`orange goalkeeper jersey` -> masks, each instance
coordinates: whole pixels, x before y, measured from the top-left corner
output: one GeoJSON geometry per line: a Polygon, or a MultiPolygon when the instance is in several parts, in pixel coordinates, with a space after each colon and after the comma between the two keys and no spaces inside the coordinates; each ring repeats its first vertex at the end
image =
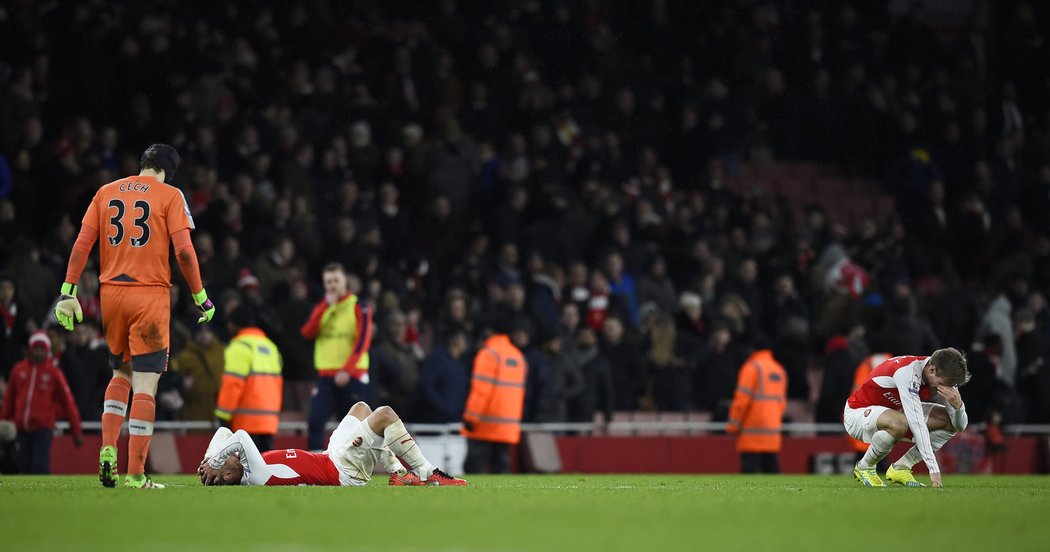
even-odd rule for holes
{"type": "Polygon", "coordinates": [[[171,286],[171,275],[169,256],[171,234],[184,229],[193,229],[194,225],[186,200],[180,190],[149,176],[130,176],[102,186],[95,195],[82,220],[82,224],[99,231],[100,269],[99,281],[104,284],[139,286],[171,286]]]}

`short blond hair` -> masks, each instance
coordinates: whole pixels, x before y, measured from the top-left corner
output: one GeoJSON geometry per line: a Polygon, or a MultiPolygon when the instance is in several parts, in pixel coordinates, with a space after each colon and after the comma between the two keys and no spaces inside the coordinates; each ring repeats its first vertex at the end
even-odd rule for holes
{"type": "Polygon", "coordinates": [[[337,272],[341,273],[345,275],[346,271],[344,267],[341,263],[337,262],[331,262],[323,266],[322,273],[337,272]]]}
{"type": "Polygon", "coordinates": [[[930,357],[930,361],[934,366],[937,374],[948,379],[957,385],[964,385],[970,380],[971,375],[968,369],[966,356],[960,350],[950,347],[934,351],[930,357]]]}

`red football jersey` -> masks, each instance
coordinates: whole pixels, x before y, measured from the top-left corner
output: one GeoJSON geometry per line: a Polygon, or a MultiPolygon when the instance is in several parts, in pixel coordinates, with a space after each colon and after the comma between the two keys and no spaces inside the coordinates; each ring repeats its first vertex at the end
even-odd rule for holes
{"type": "Polygon", "coordinates": [[[903,410],[898,381],[907,381],[909,389],[916,394],[921,402],[930,402],[931,390],[923,381],[921,373],[927,357],[919,356],[901,356],[891,358],[878,365],[871,373],[867,380],[849,397],[848,402],[849,407],[854,409],[872,406],[881,406],[899,411],[903,410]]]}
{"type": "Polygon", "coordinates": [[[298,449],[285,449],[265,452],[261,455],[272,473],[264,485],[271,486],[306,485],[327,486],[340,486],[340,475],[338,470],[326,453],[315,453],[298,449]]]}

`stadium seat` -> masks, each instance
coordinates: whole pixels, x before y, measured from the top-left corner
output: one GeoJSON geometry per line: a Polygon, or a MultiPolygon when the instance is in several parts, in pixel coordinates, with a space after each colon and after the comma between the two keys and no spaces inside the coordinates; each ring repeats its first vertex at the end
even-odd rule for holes
{"type": "MultiPolygon", "coordinates": [[[[686,418],[688,422],[702,422],[704,423],[711,422],[713,417],[713,413],[709,411],[689,411],[686,418]]],[[[709,433],[708,431],[695,431],[690,434],[697,435],[705,435],[709,433]]]]}
{"type": "MultiPolygon", "coordinates": [[[[658,413],[645,411],[633,412],[633,421],[638,423],[655,424],[660,421],[658,413]]],[[[658,435],[662,433],[660,429],[651,424],[650,428],[640,429],[633,433],[636,435],[643,436],[649,436],[658,435]]]]}
{"type": "Polygon", "coordinates": [[[525,450],[524,461],[526,470],[530,472],[545,473],[559,473],[562,469],[560,453],[553,432],[523,432],[523,442],[525,450]]]}
{"type": "MultiPolygon", "coordinates": [[[[687,421],[687,415],[683,412],[660,412],[658,415],[658,421],[664,424],[681,424],[687,421]]],[[[669,428],[661,430],[664,435],[684,435],[690,433],[684,429],[674,428],[669,428]]]]}
{"type": "Polygon", "coordinates": [[[611,426],[620,423],[629,423],[633,421],[633,416],[631,412],[614,412],[612,418],[608,434],[612,436],[618,436],[633,435],[632,431],[623,429],[619,429],[611,426]]]}
{"type": "MultiPolygon", "coordinates": [[[[299,411],[281,411],[279,418],[279,422],[282,426],[287,423],[305,423],[307,419],[306,413],[299,411]]],[[[279,426],[278,434],[296,434],[298,431],[284,428],[279,426]]]]}
{"type": "Polygon", "coordinates": [[[787,405],[784,416],[785,420],[796,423],[813,423],[815,420],[815,414],[813,409],[813,405],[810,401],[798,399],[789,399],[787,405]]]}

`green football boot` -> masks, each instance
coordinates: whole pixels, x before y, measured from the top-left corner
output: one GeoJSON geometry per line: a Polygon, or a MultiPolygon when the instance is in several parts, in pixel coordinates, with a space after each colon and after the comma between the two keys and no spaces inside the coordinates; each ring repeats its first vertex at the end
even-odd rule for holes
{"type": "Polygon", "coordinates": [[[856,465],[854,471],[854,475],[856,479],[866,486],[871,487],[885,487],[885,484],[878,475],[876,470],[874,467],[869,469],[863,469],[856,465]]]}
{"type": "Polygon", "coordinates": [[[108,445],[101,448],[99,454],[99,479],[102,485],[107,488],[114,488],[117,484],[118,480],[117,465],[117,447],[108,445]]]}
{"type": "Polygon", "coordinates": [[[165,489],[164,485],[153,482],[150,476],[144,474],[135,476],[129,475],[125,477],[123,486],[125,487],[143,489],[165,489]]]}
{"type": "Polygon", "coordinates": [[[911,469],[898,469],[891,465],[887,468],[886,475],[886,479],[892,482],[908,487],[925,487],[926,485],[916,480],[911,469]]]}

